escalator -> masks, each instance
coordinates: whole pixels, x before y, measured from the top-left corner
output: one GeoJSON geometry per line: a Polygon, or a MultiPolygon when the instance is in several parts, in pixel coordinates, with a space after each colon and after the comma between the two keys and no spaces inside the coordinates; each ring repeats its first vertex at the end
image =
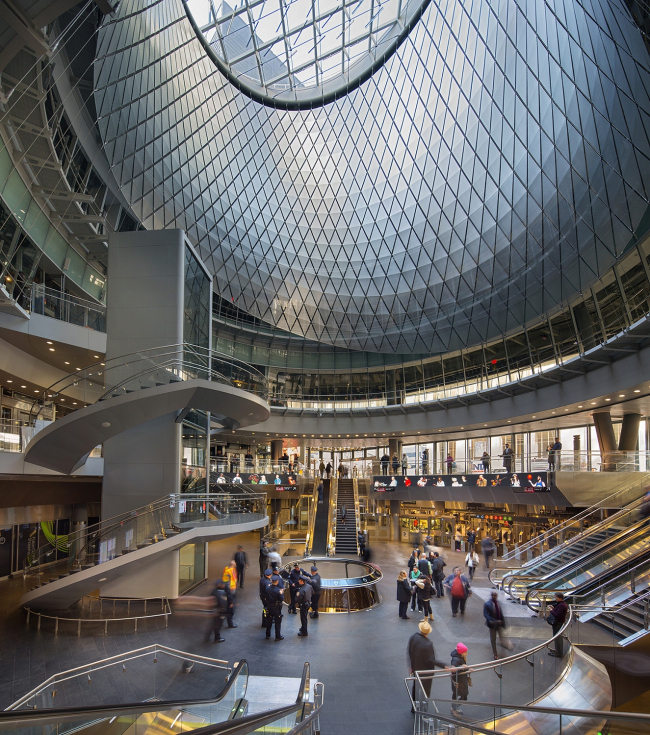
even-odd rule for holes
{"type": "Polygon", "coordinates": [[[646,522],[639,521],[638,510],[640,499],[550,551],[526,563],[520,567],[504,569],[493,569],[489,574],[490,581],[512,596],[517,596],[517,590],[549,577],[559,570],[576,563],[580,563],[598,553],[607,550],[611,545],[628,538],[630,530],[646,522]]]}
{"type": "Polygon", "coordinates": [[[323,498],[322,503],[318,502],[316,512],[313,531],[313,538],[311,548],[311,555],[316,556],[326,556],[327,552],[328,540],[327,536],[330,507],[331,479],[323,479],[323,498]]]}
{"type": "Polygon", "coordinates": [[[336,537],[335,541],[337,554],[352,555],[358,555],[357,534],[357,506],[355,499],[354,480],[345,478],[338,480],[336,537]],[[341,512],[344,505],[346,509],[346,517],[343,519],[341,512]]]}
{"type": "MultiPolygon", "coordinates": [[[[650,524],[644,519],[602,546],[598,550],[563,567],[544,577],[516,589],[513,596],[525,597],[526,604],[534,610],[539,609],[545,601],[551,600],[557,591],[563,592],[569,601],[580,599],[588,595],[598,595],[608,583],[629,571],[650,560],[650,524]]],[[[511,591],[515,586],[510,584],[511,591]]]]}
{"type": "Polygon", "coordinates": [[[297,698],[292,704],[249,715],[246,694],[249,681],[247,661],[241,660],[220,693],[216,697],[191,700],[169,701],[150,700],[141,703],[91,706],[87,707],[37,708],[25,703],[23,708],[0,712],[0,731],[11,731],[15,733],[79,733],[83,735],[125,735],[129,733],[140,735],[174,735],[189,731],[214,735],[233,731],[234,725],[241,735],[258,731],[273,732],[286,732],[304,722],[306,733],[316,733],[314,726],[322,701],[322,685],[315,685],[320,687],[318,697],[310,698],[310,681],[309,664],[304,665],[297,698]]]}

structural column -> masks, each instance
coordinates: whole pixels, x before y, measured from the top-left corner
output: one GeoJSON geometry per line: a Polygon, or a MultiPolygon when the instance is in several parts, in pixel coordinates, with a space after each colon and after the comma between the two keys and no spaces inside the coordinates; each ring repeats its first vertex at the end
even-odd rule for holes
{"type": "Polygon", "coordinates": [[[637,451],[638,437],[641,415],[636,413],[626,413],[623,417],[618,449],[622,451],[637,451]]]}
{"type": "Polygon", "coordinates": [[[282,439],[278,440],[272,440],[270,444],[271,444],[271,462],[273,466],[277,466],[282,455],[283,441],[282,439]]]}
{"type": "Polygon", "coordinates": [[[611,417],[609,411],[593,412],[593,417],[601,456],[603,459],[603,470],[615,470],[616,466],[616,457],[617,447],[611,417]]]}

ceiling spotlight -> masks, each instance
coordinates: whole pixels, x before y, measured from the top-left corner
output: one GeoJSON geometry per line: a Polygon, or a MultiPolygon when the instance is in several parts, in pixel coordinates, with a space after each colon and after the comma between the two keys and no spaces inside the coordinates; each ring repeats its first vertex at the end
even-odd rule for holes
{"type": "Polygon", "coordinates": [[[609,398],[604,399],[607,401],[611,401],[611,399],[609,398]]]}
{"type": "Polygon", "coordinates": [[[49,352],[50,351],[54,352],[56,350],[53,348],[49,348],[49,352]]]}
{"type": "Polygon", "coordinates": [[[103,422],[101,427],[108,428],[111,426],[110,422],[103,422]]]}
{"type": "Polygon", "coordinates": [[[12,383],[14,381],[10,380],[5,381],[8,383],[12,383]]]}
{"type": "Polygon", "coordinates": [[[78,370],[82,370],[80,368],[76,367],[75,370],[80,371],[78,370]]]}
{"type": "Polygon", "coordinates": [[[19,387],[23,388],[26,388],[26,385],[22,385],[19,387]]]}
{"type": "Polygon", "coordinates": [[[583,408],[583,405],[579,405],[578,408],[583,408]]]}
{"type": "Polygon", "coordinates": [[[65,361],[64,364],[68,365],[71,364],[67,361],[65,361]]]}
{"type": "Polygon", "coordinates": [[[570,410],[567,408],[565,408],[565,412],[568,412],[570,410]]]}
{"type": "Polygon", "coordinates": [[[641,390],[638,389],[634,390],[634,393],[640,393],[640,391],[641,390]]]}
{"type": "Polygon", "coordinates": [[[48,341],[46,342],[48,345],[52,345],[53,343],[52,341],[48,341]]]}
{"type": "Polygon", "coordinates": [[[621,398],[625,397],[625,394],[619,394],[620,399],[621,398]]]}
{"type": "Polygon", "coordinates": [[[73,405],[77,405],[77,402],[73,402],[72,406],[73,405]]]}
{"type": "Polygon", "coordinates": [[[596,402],[591,402],[590,405],[596,405],[596,402]]]}
{"type": "Polygon", "coordinates": [[[96,359],[99,359],[99,356],[98,355],[94,355],[95,360],[96,359]]]}

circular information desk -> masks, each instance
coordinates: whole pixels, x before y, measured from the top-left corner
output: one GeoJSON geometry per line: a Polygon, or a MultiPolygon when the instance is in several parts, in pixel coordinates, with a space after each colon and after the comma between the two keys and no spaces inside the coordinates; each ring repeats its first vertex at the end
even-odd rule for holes
{"type": "MultiPolygon", "coordinates": [[[[375,565],[356,559],[329,557],[310,557],[284,564],[282,574],[290,573],[295,563],[299,564],[301,569],[308,573],[313,565],[318,566],[318,572],[321,576],[321,594],[319,602],[319,613],[333,613],[354,612],[371,609],[380,602],[380,596],[376,585],[383,577],[381,570],[375,565]]],[[[289,587],[285,585],[285,603],[289,604],[290,598],[289,587]]]]}

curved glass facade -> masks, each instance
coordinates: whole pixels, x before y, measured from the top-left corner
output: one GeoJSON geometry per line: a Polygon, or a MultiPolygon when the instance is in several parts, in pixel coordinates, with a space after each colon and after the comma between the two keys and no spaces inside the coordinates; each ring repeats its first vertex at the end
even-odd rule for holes
{"type": "Polygon", "coordinates": [[[124,194],[147,228],[184,227],[215,275],[215,290],[249,313],[287,331],[333,345],[372,351],[439,353],[484,343],[547,314],[594,284],[623,255],[647,208],[649,140],[648,51],[623,2],[463,2],[433,3],[391,60],[355,92],[321,109],[296,113],[271,110],[243,96],[217,71],[198,40],[180,0],[149,3],[124,2],[100,30],[95,71],[95,98],[105,150],[124,194]]]}

